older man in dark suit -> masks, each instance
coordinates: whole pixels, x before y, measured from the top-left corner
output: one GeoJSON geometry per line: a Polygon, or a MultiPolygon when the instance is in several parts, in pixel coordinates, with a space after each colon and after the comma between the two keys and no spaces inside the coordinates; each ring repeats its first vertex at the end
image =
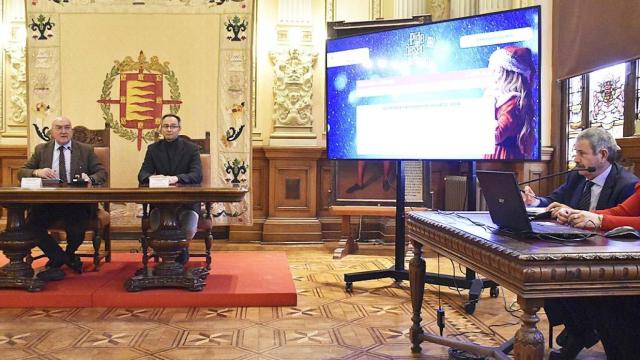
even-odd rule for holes
{"type": "Polygon", "coordinates": [[[637,177],[615,162],[618,148],[614,138],[605,130],[601,128],[589,128],[580,133],[576,139],[574,148],[576,165],[586,169],[590,167],[596,168],[594,172],[589,172],[585,170],[574,172],[567,176],[567,181],[547,196],[540,196],[536,197],[532,190],[527,186],[525,190],[524,200],[527,206],[540,207],[549,207],[553,209],[565,206],[582,210],[600,210],[614,207],[621,203],[634,193],[634,186],[639,181],[637,177]],[[589,191],[585,192],[587,186],[589,191]]]}
{"type": "MultiPolygon", "coordinates": [[[[161,126],[162,140],[148,146],[144,161],[138,175],[139,184],[148,184],[150,176],[168,176],[170,184],[200,184],[202,180],[202,168],[198,146],[191,142],[180,137],[181,118],[174,114],[167,114],[162,117],[161,126]]],[[[196,203],[182,206],[178,218],[188,240],[192,239],[197,231],[198,215],[200,211],[200,203],[196,203]]],[[[151,210],[149,224],[152,231],[156,230],[160,223],[158,211],[151,210]]],[[[188,248],[175,260],[184,265],[188,260],[188,248]]]]}
{"type": "MultiPolygon", "coordinates": [[[[590,172],[583,170],[571,173],[567,178],[566,182],[546,197],[537,197],[529,187],[525,187],[523,198],[528,206],[545,206],[555,214],[561,209],[567,207],[583,210],[601,210],[614,207],[621,203],[634,193],[638,178],[615,162],[618,146],[612,135],[602,128],[590,128],[583,131],[577,136],[574,148],[576,166],[587,169],[592,166],[596,171],[590,172]]],[[[550,359],[574,359],[583,348],[589,348],[596,343],[599,338],[594,329],[594,325],[589,317],[585,315],[590,300],[576,299],[546,299],[544,305],[545,311],[551,326],[565,324],[565,330],[558,337],[556,341],[563,348],[550,351],[550,359]]]]}
{"type": "MultiPolygon", "coordinates": [[[[89,204],[48,204],[31,206],[26,226],[33,234],[37,241],[38,245],[49,259],[46,269],[38,273],[38,277],[46,281],[61,280],[64,276],[61,266],[65,264],[77,272],[82,273],[82,264],[75,252],[83,241],[87,225],[93,206],[89,204]],[[67,236],[67,246],[65,252],[48,233],[48,228],[55,222],[63,220],[67,236]]],[[[73,131],[71,122],[67,117],[61,116],[54,119],[51,130],[52,140],[46,143],[37,145],[31,157],[18,172],[18,177],[39,177],[45,179],[58,179],[64,183],[68,183],[75,177],[82,178],[90,184],[103,184],[107,178],[106,170],[102,165],[90,145],[72,140],[73,131]]]]}

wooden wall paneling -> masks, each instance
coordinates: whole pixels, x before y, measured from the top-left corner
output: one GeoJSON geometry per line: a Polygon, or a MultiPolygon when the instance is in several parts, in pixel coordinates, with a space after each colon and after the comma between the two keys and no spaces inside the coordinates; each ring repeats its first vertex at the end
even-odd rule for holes
{"type": "MultiPolygon", "coordinates": [[[[17,178],[17,171],[23,166],[27,159],[27,145],[18,145],[16,146],[0,146],[0,183],[3,187],[14,186],[19,186],[20,184],[17,178]]],[[[0,211],[0,216],[5,216],[7,211],[3,208],[0,211]]]]}
{"type": "Polygon", "coordinates": [[[253,153],[252,170],[252,195],[254,218],[265,218],[268,216],[269,176],[269,167],[268,160],[265,158],[264,151],[254,149],[253,153]]]}
{"type": "Polygon", "coordinates": [[[626,167],[632,169],[636,176],[640,176],[640,137],[633,136],[631,137],[621,138],[616,140],[618,144],[621,148],[621,163],[626,167]]]}
{"type": "Polygon", "coordinates": [[[316,186],[315,175],[316,177],[315,165],[309,161],[301,160],[275,160],[270,162],[270,192],[274,201],[270,201],[269,212],[270,214],[277,217],[312,217],[316,216],[316,197],[311,193],[315,193],[316,186]]]}
{"type": "Polygon", "coordinates": [[[317,147],[300,147],[296,148],[284,147],[264,148],[269,164],[269,186],[268,215],[263,228],[263,241],[272,242],[317,242],[322,241],[321,223],[317,216],[318,175],[317,170],[318,164],[324,149],[317,147]]]}
{"type": "Polygon", "coordinates": [[[19,185],[17,178],[17,170],[24,165],[27,159],[27,146],[0,146],[0,156],[1,176],[0,183],[3,186],[15,186],[19,185]]]}
{"type": "Polygon", "coordinates": [[[331,203],[332,186],[332,162],[326,159],[322,159],[318,161],[318,173],[319,177],[318,182],[319,182],[318,191],[317,198],[318,196],[318,216],[324,217],[325,216],[331,216],[329,212],[329,207],[331,203]]]}
{"type": "MultiPolygon", "coordinates": [[[[332,161],[326,159],[326,152],[323,152],[322,158],[318,162],[318,191],[317,195],[318,203],[318,207],[317,216],[319,217],[322,227],[322,238],[324,242],[340,241],[343,230],[342,226],[343,226],[341,218],[332,214],[329,209],[331,203],[333,180],[333,166],[332,161]]],[[[349,226],[351,224],[345,224],[349,226]]]]}

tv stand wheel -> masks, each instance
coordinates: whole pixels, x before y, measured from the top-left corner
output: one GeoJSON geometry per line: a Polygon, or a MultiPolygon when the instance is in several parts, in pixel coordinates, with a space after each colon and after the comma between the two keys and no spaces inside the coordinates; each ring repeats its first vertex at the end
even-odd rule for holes
{"type": "Polygon", "coordinates": [[[353,291],[353,283],[351,282],[346,282],[345,285],[345,290],[350,293],[354,292],[353,291]]]}
{"type": "Polygon", "coordinates": [[[464,309],[467,314],[473,314],[475,311],[476,306],[475,303],[471,302],[466,302],[464,305],[464,309]]]}
{"type": "Polygon", "coordinates": [[[498,287],[491,287],[489,293],[491,298],[496,298],[498,297],[500,292],[498,287]]]}

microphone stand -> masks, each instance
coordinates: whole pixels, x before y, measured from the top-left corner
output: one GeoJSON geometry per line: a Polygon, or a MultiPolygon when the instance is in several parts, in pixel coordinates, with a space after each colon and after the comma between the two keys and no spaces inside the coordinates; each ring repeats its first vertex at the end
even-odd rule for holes
{"type": "Polygon", "coordinates": [[[595,167],[591,167],[585,168],[579,167],[581,168],[575,168],[568,170],[548,175],[544,176],[534,179],[518,183],[519,186],[525,185],[531,183],[547,179],[553,177],[562,175],[573,172],[580,171],[586,171],[590,173],[595,172],[596,168],[595,167]]]}

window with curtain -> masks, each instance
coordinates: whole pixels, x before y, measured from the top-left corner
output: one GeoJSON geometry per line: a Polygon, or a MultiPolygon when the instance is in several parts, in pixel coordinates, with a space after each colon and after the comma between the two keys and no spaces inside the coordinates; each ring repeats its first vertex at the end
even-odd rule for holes
{"type": "Polygon", "coordinates": [[[638,67],[640,60],[633,61],[614,65],[582,75],[570,78],[565,82],[566,126],[566,150],[567,168],[575,166],[573,159],[573,148],[577,135],[583,130],[590,127],[602,127],[611,133],[616,139],[633,134],[636,130],[631,130],[630,134],[625,133],[625,129],[635,129],[635,123],[639,119],[640,107],[640,77],[638,73],[638,67]],[[625,94],[633,95],[625,99],[625,94]]]}

